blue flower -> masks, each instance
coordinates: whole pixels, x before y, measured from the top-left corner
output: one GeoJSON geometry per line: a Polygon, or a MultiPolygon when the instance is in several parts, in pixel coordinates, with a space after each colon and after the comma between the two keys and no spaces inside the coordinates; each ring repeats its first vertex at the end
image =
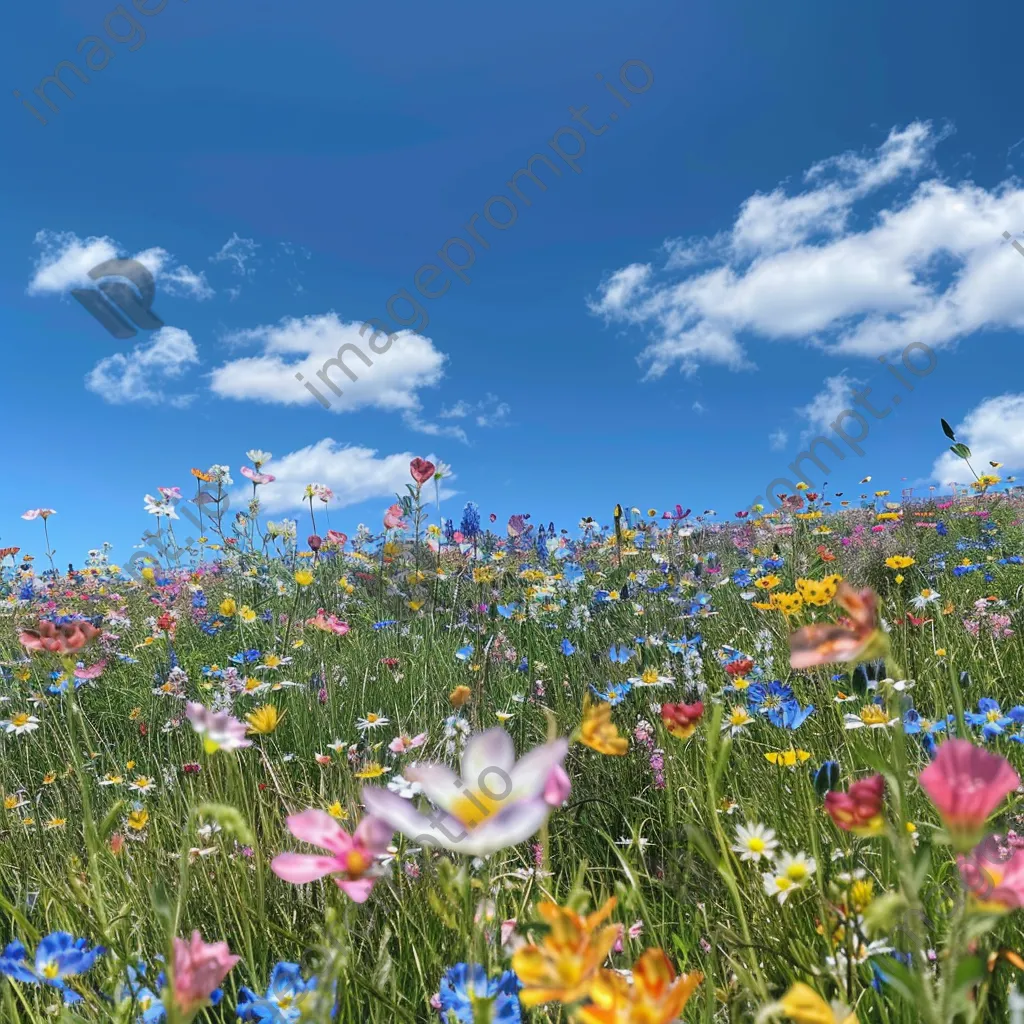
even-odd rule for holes
{"type": "Polygon", "coordinates": [[[250,662],[258,661],[261,655],[260,651],[256,649],[247,649],[230,656],[229,660],[236,665],[243,665],[250,662]]]}
{"type": "Polygon", "coordinates": [[[471,540],[480,534],[480,516],[478,506],[472,502],[468,502],[464,507],[462,519],[460,525],[460,531],[466,540],[471,540]]]}
{"type": "Polygon", "coordinates": [[[560,644],[561,653],[566,656],[572,656],[576,651],[576,649],[570,641],[565,637],[560,644]]]}
{"type": "Polygon", "coordinates": [[[744,588],[749,587],[752,581],[752,574],[747,568],[741,568],[734,571],[731,577],[733,583],[739,587],[744,588]]]}
{"type": "Polygon", "coordinates": [[[635,651],[629,649],[622,645],[617,645],[613,644],[609,650],[609,659],[614,663],[626,664],[634,655],[635,651]]]}
{"type": "Polygon", "coordinates": [[[472,656],[474,651],[474,647],[471,643],[459,648],[455,653],[456,660],[457,659],[464,662],[469,660],[472,656]]]}
{"type": "Polygon", "coordinates": [[[824,762],[818,769],[812,769],[812,778],[815,791],[819,797],[824,797],[827,792],[838,789],[840,780],[840,764],[836,761],[831,760],[824,762]]]}
{"type": "Polygon", "coordinates": [[[783,726],[786,709],[794,704],[799,712],[799,706],[791,687],[778,681],[773,681],[767,684],[759,683],[751,685],[747,691],[748,702],[752,712],[767,716],[772,723],[778,726],[783,726]]]}
{"type": "Polygon", "coordinates": [[[954,720],[954,716],[950,715],[943,719],[933,720],[922,718],[917,710],[910,707],[903,715],[904,732],[911,735],[924,733],[930,735],[939,732],[945,731],[954,720]]]}
{"type": "Polygon", "coordinates": [[[701,635],[697,634],[692,638],[688,638],[684,635],[677,641],[670,641],[665,645],[669,651],[674,654],[680,654],[696,652],[701,641],[701,635]]]}
{"type": "Polygon", "coordinates": [[[795,699],[791,702],[784,704],[781,715],[781,722],[776,723],[789,730],[795,730],[814,712],[814,705],[809,705],[804,708],[800,708],[799,704],[795,699]]]}
{"type": "Polygon", "coordinates": [[[240,998],[236,1008],[237,1016],[243,1021],[262,1021],[271,1024],[294,1024],[302,1019],[305,1003],[311,993],[316,990],[317,981],[315,977],[304,979],[298,964],[289,962],[279,962],[273,968],[265,995],[261,996],[245,986],[240,987],[240,998]]]}
{"type": "Polygon", "coordinates": [[[372,627],[375,631],[379,631],[396,624],[398,620],[382,620],[377,622],[373,623],[372,627]]]}
{"type": "Polygon", "coordinates": [[[0,973],[19,981],[50,986],[62,990],[65,1004],[80,1002],[83,997],[65,985],[65,979],[87,972],[104,951],[103,947],[87,948],[87,940],[83,938],[75,939],[69,932],[57,931],[46,936],[38,943],[33,965],[29,965],[27,951],[22,943],[16,941],[9,944],[0,958],[0,973]]]}
{"type": "Polygon", "coordinates": [[[514,602],[504,605],[500,604],[496,606],[498,614],[507,619],[512,617],[518,609],[518,603],[514,602]]]}
{"type": "Polygon", "coordinates": [[[936,525],[935,529],[938,536],[944,537],[948,534],[948,530],[944,523],[940,521],[936,525]]]}
{"type": "MultiPolygon", "coordinates": [[[[126,1003],[134,1002],[135,1008],[142,1011],[140,1016],[136,1018],[137,1024],[158,1024],[166,1019],[166,1009],[158,994],[145,984],[146,965],[140,963],[137,968],[127,966],[128,983],[119,985],[114,999],[121,1006],[126,1003]]],[[[158,976],[155,985],[158,990],[162,989],[165,981],[162,971],[158,976]]]]}
{"type": "Polygon", "coordinates": [[[591,691],[599,700],[612,706],[616,706],[622,702],[632,689],[632,685],[628,682],[620,683],[609,683],[605,692],[600,692],[592,683],[589,687],[591,691]]]}
{"type": "Polygon", "coordinates": [[[1006,726],[1013,724],[1014,719],[1003,714],[997,701],[990,698],[983,698],[978,701],[978,712],[968,712],[964,717],[969,724],[982,727],[983,736],[986,740],[1004,733],[1006,726]]]}
{"type": "Polygon", "coordinates": [[[487,1019],[493,1024],[520,1024],[522,1017],[518,993],[520,986],[519,980],[512,971],[506,971],[497,978],[489,979],[483,967],[478,964],[459,963],[447,971],[440,981],[439,992],[442,1016],[451,1013],[460,1024],[472,1024],[475,1020],[474,1003],[490,1000],[490,1011],[487,1019]]]}

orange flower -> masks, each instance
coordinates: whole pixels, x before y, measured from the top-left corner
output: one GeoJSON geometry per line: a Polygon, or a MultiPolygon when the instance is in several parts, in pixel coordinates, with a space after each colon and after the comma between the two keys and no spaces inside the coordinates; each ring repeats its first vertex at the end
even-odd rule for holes
{"type": "Polygon", "coordinates": [[[679,976],[667,955],[659,948],[645,950],[633,967],[633,985],[617,972],[603,969],[591,985],[589,993],[591,1002],[576,1011],[575,1019],[582,1024],[667,1024],[678,1019],[690,997],[703,979],[703,974],[695,972],[679,976]]]}
{"type": "Polygon", "coordinates": [[[611,706],[607,703],[592,705],[588,696],[584,699],[583,716],[579,733],[579,741],[600,753],[613,756],[624,755],[628,750],[629,744],[628,739],[620,736],[615,725],[611,720],[611,706]]]}
{"type": "Polygon", "coordinates": [[[208,483],[213,481],[213,477],[207,473],[196,468],[192,468],[191,473],[196,479],[208,483]]]}
{"type": "Polygon", "coordinates": [[[449,695],[449,700],[453,707],[460,708],[472,698],[472,689],[462,683],[454,688],[449,695]]]}
{"type": "Polygon", "coordinates": [[[824,544],[817,546],[817,552],[822,561],[829,562],[836,560],[836,555],[829,550],[824,544]]]}
{"type": "Polygon", "coordinates": [[[528,1008],[551,1002],[574,1003],[584,998],[620,933],[620,925],[612,924],[597,930],[614,908],[616,900],[613,896],[600,909],[585,917],[551,902],[542,902],[536,910],[550,928],[538,944],[531,943],[520,948],[513,954],[512,967],[523,986],[519,1001],[528,1008]]]}

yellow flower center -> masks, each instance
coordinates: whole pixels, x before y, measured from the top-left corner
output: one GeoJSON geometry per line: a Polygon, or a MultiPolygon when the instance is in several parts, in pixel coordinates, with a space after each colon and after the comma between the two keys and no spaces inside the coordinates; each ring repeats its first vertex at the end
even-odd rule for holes
{"type": "Polygon", "coordinates": [[[653,684],[658,682],[658,673],[656,669],[648,668],[641,675],[641,681],[645,684],[653,684]]]}
{"type": "Polygon", "coordinates": [[[749,837],[747,844],[748,848],[751,852],[760,853],[765,850],[765,843],[763,839],[757,836],[749,837]]]}
{"type": "Polygon", "coordinates": [[[867,725],[881,724],[885,724],[888,720],[884,711],[881,707],[875,704],[870,704],[865,706],[861,709],[860,716],[861,720],[867,725]]]}
{"type": "Polygon", "coordinates": [[[479,790],[475,790],[459,796],[453,803],[450,809],[450,813],[469,829],[473,829],[496,813],[502,805],[502,799],[492,797],[479,790]]]}

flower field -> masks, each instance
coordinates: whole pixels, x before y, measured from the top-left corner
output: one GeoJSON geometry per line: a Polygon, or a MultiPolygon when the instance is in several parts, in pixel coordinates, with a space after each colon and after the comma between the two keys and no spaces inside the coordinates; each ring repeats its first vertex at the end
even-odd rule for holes
{"type": "Polygon", "coordinates": [[[439,498],[445,467],[414,459],[408,487],[377,523],[347,535],[330,526],[331,492],[311,483],[301,518],[270,523],[259,508],[259,488],[273,479],[270,455],[249,452],[250,507],[226,512],[229,467],[193,471],[202,536],[179,546],[174,533],[186,500],[175,486],[146,497],[164,556],[118,568],[105,548],[65,573],[53,564],[61,516],[38,508],[38,550],[4,549],[0,586],[0,788],[0,1019],[5,1021],[550,1022],[665,1024],[672,1021],[933,1022],[1007,1020],[1024,959],[1019,909],[1024,902],[1024,832],[1018,771],[1024,770],[1024,652],[1019,637],[1024,577],[1024,500],[993,474],[951,495],[819,494],[801,483],[779,511],[715,512],[617,507],[605,523],[542,524],[543,509],[499,522],[472,504],[448,510],[439,498]]]}

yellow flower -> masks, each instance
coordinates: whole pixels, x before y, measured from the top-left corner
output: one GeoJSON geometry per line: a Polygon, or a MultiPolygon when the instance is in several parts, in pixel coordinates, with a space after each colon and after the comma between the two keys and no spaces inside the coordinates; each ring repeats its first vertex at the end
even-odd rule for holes
{"type": "Polygon", "coordinates": [[[414,612],[418,611],[424,606],[425,602],[422,600],[415,600],[407,602],[407,606],[414,612]]]}
{"type": "Polygon", "coordinates": [[[239,614],[243,621],[247,623],[255,621],[257,614],[252,608],[247,605],[243,605],[239,611],[239,614]]]}
{"type": "Polygon", "coordinates": [[[791,749],[783,751],[765,753],[765,758],[771,763],[779,766],[792,767],[805,762],[810,758],[811,754],[803,749],[791,749]]]}
{"type": "Polygon", "coordinates": [[[226,617],[233,617],[237,610],[237,604],[233,598],[228,597],[221,601],[219,607],[220,614],[226,617]]]}
{"type": "Polygon", "coordinates": [[[56,780],[57,776],[55,772],[51,771],[46,773],[43,777],[42,781],[44,785],[49,785],[53,784],[56,780]]]}
{"type": "Polygon", "coordinates": [[[871,878],[856,880],[850,887],[850,906],[857,913],[863,913],[874,900],[874,883],[871,878]]]}
{"type": "Polygon", "coordinates": [[[519,996],[523,1006],[532,1007],[555,1001],[570,1004],[583,999],[619,935],[619,925],[610,924],[598,930],[598,926],[610,915],[616,903],[613,896],[597,911],[585,917],[549,901],[541,902],[536,909],[548,928],[540,942],[524,945],[513,954],[512,967],[523,986],[519,996]]]}
{"type": "Polygon", "coordinates": [[[781,611],[786,615],[796,614],[803,607],[803,601],[799,593],[786,593],[778,592],[771,595],[770,602],[773,607],[781,611]]]}
{"type": "Polygon", "coordinates": [[[348,582],[347,578],[343,577],[338,582],[338,586],[347,594],[352,594],[356,588],[348,582]]]}
{"type": "Polygon", "coordinates": [[[149,820],[149,812],[144,809],[136,809],[129,813],[127,821],[128,827],[136,831],[142,831],[146,826],[149,820]]]}
{"type": "Polygon", "coordinates": [[[491,567],[487,566],[473,568],[472,574],[473,582],[479,584],[486,584],[493,583],[495,579],[495,572],[491,567]]]}
{"type": "Polygon", "coordinates": [[[945,648],[937,648],[935,654],[939,657],[945,657],[947,652],[945,648]]]}
{"type": "Polygon", "coordinates": [[[332,817],[340,821],[347,820],[349,816],[348,812],[344,809],[339,801],[336,801],[327,808],[327,813],[332,817]]]}
{"type": "Polygon", "coordinates": [[[583,715],[578,738],[583,744],[600,753],[613,756],[623,755],[628,751],[629,743],[627,739],[619,735],[617,728],[611,720],[611,706],[607,703],[591,704],[589,695],[584,699],[583,715]]]}
{"type": "Polygon", "coordinates": [[[66,824],[66,819],[57,817],[52,817],[44,823],[44,828],[47,830],[53,830],[63,828],[66,824]]]}
{"type": "Polygon", "coordinates": [[[360,779],[369,779],[378,778],[385,773],[385,769],[379,764],[375,762],[371,762],[366,765],[358,772],[354,773],[354,777],[360,779]]]}
{"type": "Polygon", "coordinates": [[[899,514],[895,512],[883,512],[877,514],[876,521],[880,522],[891,521],[898,521],[900,518],[899,514]]]}
{"type": "Polygon", "coordinates": [[[778,1011],[784,1014],[797,1024],[859,1024],[856,1014],[837,1004],[831,1005],[809,986],[801,982],[795,982],[776,1005],[778,1011]]]}
{"type": "Polygon", "coordinates": [[[153,569],[149,567],[142,568],[141,576],[149,583],[155,583],[155,574],[153,569]]]}
{"type": "Polygon", "coordinates": [[[900,572],[894,578],[896,584],[901,584],[904,582],[905,578],[900,572]]]}
{"type": "Polygon", "coordinates": [[[909,567],[915,564],[915,559],[911,557],[902,555],[894,555],[885,560],[886,566],[894,570],[901,570],[909,567]]]}
{"type": "Polygon", "coordinates": [[[753,584],[759,589],[767,591],[776,587],[781,583],[781,579],[773,574],[769,574],[760,578],[753,584]]]}
{"type": "Polygon", "coordinates": [[[313,581],[314,578],[313,573],[305,569],[295,571],[294,577],[295,581],[299,586],[304,587],[310,585],[313,581]]]}
{"type": "Polygon", "coordinates": [[[277,707],[271,704],[267,704],[259,707],[245,717],[249,725],[248,733],[253,734],[269,734],[274,732],[282,722],[286,712],[279,713],[277,707]]]}
{"type": "Polygon", "coordinates": [[[805,482],[801,481],[795,484],[795,488],[801,491],[805,491],[809,489],[809,485],[805,482]]]}

